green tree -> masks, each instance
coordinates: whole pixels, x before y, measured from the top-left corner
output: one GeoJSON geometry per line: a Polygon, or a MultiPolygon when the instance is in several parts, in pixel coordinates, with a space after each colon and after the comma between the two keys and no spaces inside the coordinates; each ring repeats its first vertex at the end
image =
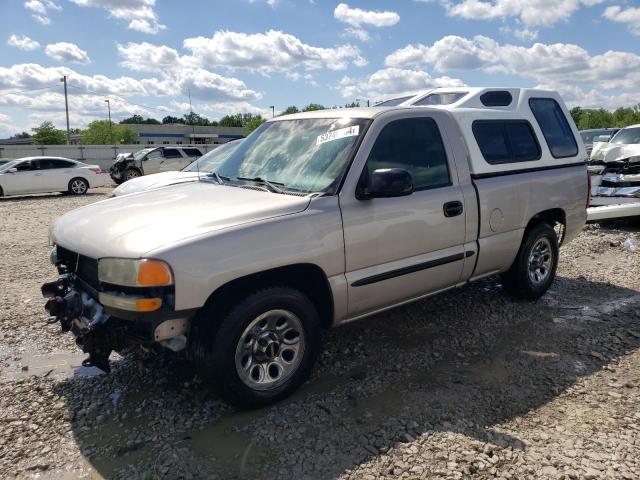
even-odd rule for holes
{"type": "Polygon", "coordinates": [[[66,143],[66,134],[63,130],[57,129],[50,121],[45,121],[39,126],[32,129],[34,131],[33,142],[36,145],[61,145],[66,143]]]}
{"type": "Polygon", "coordinates": [[[204,126],[209,126],[213,124],[205,117],[198,114],[194,112],[187,113],[183,117],[185,124],[189,125],[204,126]]]}
{"type": "Polygon", "coordinates": [[[290,114],[299,113],[300,110],[295,106],[289,106],[280,114],[282,115],[286,115],[290,114]]]}
{"type": "Polygon", "coordinates": [[[17,133],[8,138],[12,139],[24,139],[29,138],[32,136],[28,133],[23,131],[22,133],[17,133]]]}
{"type": "Polygon", "coordinates": [[[249,120],[247,120],[244,126],[247,135],[257,128],[267,120],[263,118],[263,117],[259,115],[254,115],[256,116],[252,116],[249,120]]]}
{"type": "Polygon", "coordinates": [[[243,118],[242,114],[238,114],[228,115],[223,116],[218,122],[219,126],[226,127],[242,127],[244,126],[243,122],[243,118]]]}
{"type": "Polygon", "coordinates": [[[135,114],[133,116],[124,119],[119,122],[121,124],[150,124],[159,125],[161,122],[156,119],[147,117],[149,118],[144,119],[141,115],[135,114]]]}
{"type": "Polygon", "coordinates": [[[126,126],[112,123],[110,129],[108,120],[97,120],[92,122],[88,125],[87,129],[82,132],[82,143],[94,145],[123,144],[130,144],[136,142],[136,135],[134,131],[126,126]]]}
{"type": "Polygon", "coordinates": [[[324,110],[325,108],[323,105],[314,103],[310,103],[310,104],[306,106],[301,110],[304,112],[320,110],[324,110]]]}
{"type": "Polygon", "coordinates": [[[185,124],[184,120],[178,117],[172,116],[168,115],[170,116],[165,116],[162,120],[162,124],[185,124]]]}

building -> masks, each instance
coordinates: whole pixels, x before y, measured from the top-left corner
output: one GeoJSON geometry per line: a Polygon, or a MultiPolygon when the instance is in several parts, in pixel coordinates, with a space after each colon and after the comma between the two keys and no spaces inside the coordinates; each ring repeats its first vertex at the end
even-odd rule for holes
{"type": "Polygon", "coordinates": [[[135,142],[142,145],[183,144],[218,144],[244,137],[245,133],[244,127],[195,126],[180,124],[164,124],[160,125],[140,124],[125,124],[136,133],[139,141],[135,142]]]}

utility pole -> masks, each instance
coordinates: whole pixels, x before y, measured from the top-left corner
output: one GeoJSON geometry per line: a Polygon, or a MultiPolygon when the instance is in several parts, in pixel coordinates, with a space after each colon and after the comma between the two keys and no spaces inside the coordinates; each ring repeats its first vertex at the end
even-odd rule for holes
{"type": "Polygon", "coordinates": [[[111,143],[112,145],[113,143],[112,126],[110,110],[110,101],[109,99],[105,99],[107,100],[103,100],[107,103],[108,110],[109,128],[109,135],[111,143]]]}
{"type": "Polygon", "coordinates": [[[65,106],[66,114],[66,121],[67,141],[67,145],[71,144],[70,143],[70,137],[69,114],[68,104],[67,83],[67,77],[65,74],[60,80],[64,85],[65,106]]]}
{"type": "Polygon", "coordinates": [[[191,101],[190,88],[188,88],[188,93],[190,108],[190,112],[191,116],[190,119],[192,127],[192,137],[190,141],[190,144],[195,141],[195,128],[193,116],[193,112],[192,105],[191,101]]]}
{"type": "Polygon", "coordinates": [[[271,108],[272,112],[272,118],[276,117],[275,116],[275,106],[271,106],[268,108],[271,108]]]}

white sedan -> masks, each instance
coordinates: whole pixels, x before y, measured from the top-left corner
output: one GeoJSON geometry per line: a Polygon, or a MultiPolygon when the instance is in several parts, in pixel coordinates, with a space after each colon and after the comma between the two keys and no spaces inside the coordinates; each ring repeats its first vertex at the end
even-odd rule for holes
{"type": "Polygon", "coordinates": [[[104,186],[105,179],[99,166],[95,165],[89,165],[73,160],[61,157],[46,157],[27,157],[0,164],[0,196],[53,192],[62,192],[77,195],[84,195],[89,188],[104,186]]]}

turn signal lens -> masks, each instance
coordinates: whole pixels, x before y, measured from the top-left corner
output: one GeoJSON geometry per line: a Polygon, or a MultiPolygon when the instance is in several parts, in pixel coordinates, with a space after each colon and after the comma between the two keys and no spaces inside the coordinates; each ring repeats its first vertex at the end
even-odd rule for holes
{"type": "Polygon", "coordinates": [[[140,286],[167,286],[172,284],[172,276],[168,266],[164,262],[153,260],[142,260],[139,265],[137,279],[137,284],[140,286]]]}
{"type": "Polygon", "coordinates": [[[162,303],[161,299],[157,298],[149,298],[147,299],[138,299],[136,302],[136,311],[141,312],[149,312],[157,310],[161,307],[162,303]]]}

